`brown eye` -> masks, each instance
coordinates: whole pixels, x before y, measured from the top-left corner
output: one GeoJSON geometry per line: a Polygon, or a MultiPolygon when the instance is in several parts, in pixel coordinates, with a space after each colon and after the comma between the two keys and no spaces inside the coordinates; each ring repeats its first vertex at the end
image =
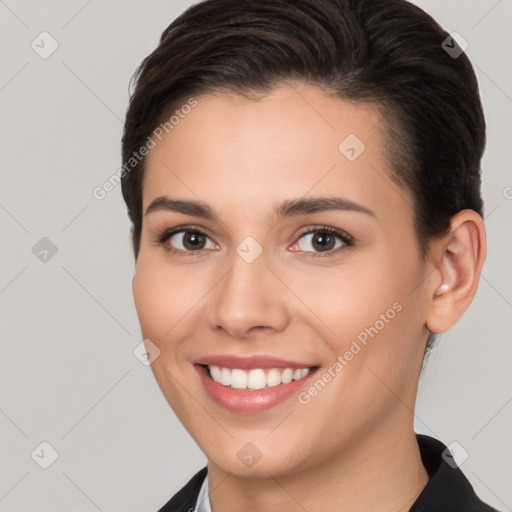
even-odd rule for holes
{"type": "Polygon", "coordinates": [[[336,241],[336,237],[330,234],[321,232],[319,233],[315,233],[311,239],[312,245],[316,250],[322,251],[327,250],[331,250],[335,248],[336,241]]]}
{"type": "Polygon", "coordinates": [[[183,229],[176,229],[163,235],[160,239],[160,243],[164,244],[167,250],[174,252],[197,252],[206,249],[215,249],[217,247],[209,238],[205,233],[197,230],[183,229]]]}
{"type": "MultiPolygon", "coordinates": [[[[188,250],[203,249],[205,244],[206,238],[204,235],[196,232],[184,232],[184,236],[182,238],[182,243],[185,249],[188,250]]],[[[175,234],[171,239],[178,237],[175,234]]]]}
{"type": "Polygon", "coordinates": [[[299,251],[310,252],[332,252],[345,246],[352,245],[352,241],[350,236],[333,228],[324,227],[316,229],[310,230],[300,236],[296,245],[299,251]]]}

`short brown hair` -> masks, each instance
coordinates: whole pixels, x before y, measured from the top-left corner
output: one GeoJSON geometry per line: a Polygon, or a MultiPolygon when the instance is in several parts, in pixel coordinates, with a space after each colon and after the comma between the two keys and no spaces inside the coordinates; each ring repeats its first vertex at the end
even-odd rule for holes
{"type": "MultiPolygon", "coordinates": [[[[391,178],[410,191],[414,199],[416,233],[424,255],[429,241],[448,232],[452,215],[463,209],[471,209],[482,215],[480,164],[485,144],[485,123],[475,75],[469,60],[454,39],[448,39],[459,55],[445,51],[442,44],[451,36],[420,8],[404,0],[206,0],[190,7],[166,28],[161,36],[159,46],[144,59],[132,78],[134,87],[126,117],[122,142],[122,157],[125,162],[142,146],[162,118],[190,96],[216,91],[236,92],[245,95],[270,92],[276,84],[298,80],[316,85],[332,96],[352,101],[374,103],[383,111],[391,178]]],[[[138,256],[142,226],[142,194],[145,158],[122,176],[122,192],[132,224],[133,253],[138,256]]]]}

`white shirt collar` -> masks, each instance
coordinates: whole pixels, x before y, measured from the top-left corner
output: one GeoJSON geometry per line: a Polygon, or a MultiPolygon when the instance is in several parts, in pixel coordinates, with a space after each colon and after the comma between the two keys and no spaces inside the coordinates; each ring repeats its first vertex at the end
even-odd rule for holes
{"type": "Polygon", "coordinates": [[[212,512],[210,499],[209,494],[209,483],[208,474],[207,474],[202,484],[196,503],[195,508],[195,512],[212,512]]]}

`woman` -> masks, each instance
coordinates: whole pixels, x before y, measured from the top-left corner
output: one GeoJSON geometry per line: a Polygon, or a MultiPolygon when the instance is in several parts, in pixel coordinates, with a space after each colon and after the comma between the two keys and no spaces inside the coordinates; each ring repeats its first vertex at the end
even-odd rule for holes
{"type": "Polygon", "coordinates": [[[456,324],[474,298],[486,253],[480,186],[480,164],[485,142],[485,124],[475,76],[461,45],[422,10],[402,0],[209,0],[191,7],[164,31],[158,47],[139,67],[124,129],[122,188],[132,224],[132,238],[136,264],[133,293],[146,348],[157,383],[174,411],[209,461],[161,511],[306,511],[494,510],[480,500],[442,442],[413,432],[413,410],[422,363],[436,336],[456,324]]]}

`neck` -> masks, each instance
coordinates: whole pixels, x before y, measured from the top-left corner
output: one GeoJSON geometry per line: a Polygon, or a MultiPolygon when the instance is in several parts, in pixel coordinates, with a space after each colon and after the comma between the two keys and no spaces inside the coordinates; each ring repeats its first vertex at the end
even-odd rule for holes
{"type": "Polygon", "coordinates": [[[354,512],[362,510],[371,510],[375,512],[408,511],[429,480],[422,462],[412,423],[408,421],[401,426],[389,421],[387,427],[380,425],[370,435],[366,433],[363,440],[352,443],[350,447],[332,455],[328,460],[300,472],[272,478],[249,478],[239,477],[225,472],[209,461],[208,466],[212,511],[233,512],[243,510],[253,512],[292,512],[304,510],[311,512],[324,512],[328,510],[338,510],[342,512],[354,512]]]}

